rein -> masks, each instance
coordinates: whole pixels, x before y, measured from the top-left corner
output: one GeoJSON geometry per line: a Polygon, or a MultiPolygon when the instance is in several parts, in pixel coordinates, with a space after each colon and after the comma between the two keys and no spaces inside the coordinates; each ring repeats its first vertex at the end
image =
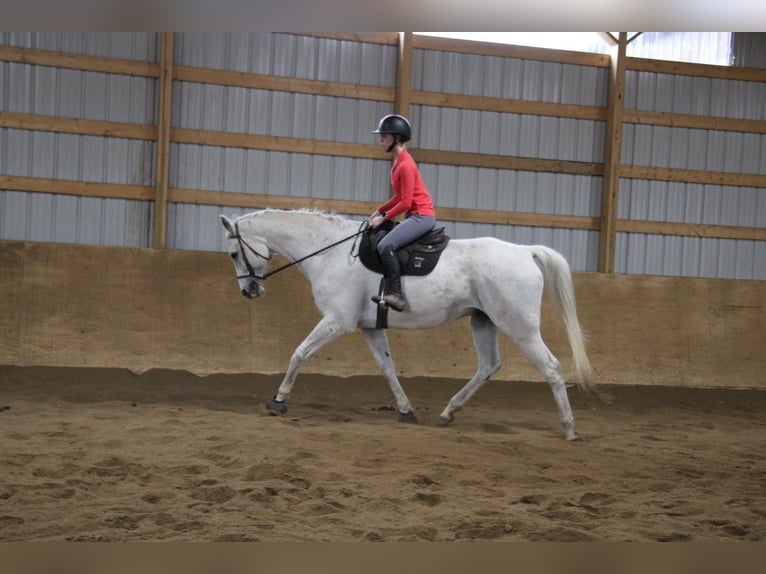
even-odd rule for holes
{"type": "MultiPolygon", "coordinates": [[[[232,235],[231,238],[239,240],[240,248],[248,273],[247,275],[237,275],[237,279],[248,278],[252,278],[263,281],[267,278],[304,261],[312,257],[322,253],[340,244],[352,239],[356,238],[366,230],[368,226],[368,222],[366,220],[362,222],[358,231],[333,243],[300,258],[262,275],[255,273],[246,255],[244,247],[247,247],[252,253],[266,261],[270,261],[272,258],[270,253],[268,257],[260,253],[242,237],[238,227],[238,223],[235,224],[236,235],[232,235]]],[[[356,244],[356,240],[352,246],[352,253],[356,244]]]]}

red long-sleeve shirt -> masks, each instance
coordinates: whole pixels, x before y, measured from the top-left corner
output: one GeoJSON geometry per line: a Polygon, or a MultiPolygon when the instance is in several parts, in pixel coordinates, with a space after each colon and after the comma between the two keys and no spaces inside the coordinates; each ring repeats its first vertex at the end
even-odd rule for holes
{"type": "Polygon", "coordinates": [[[422,215],[435,216],[435,212],[430,194],[423,181],[416,164],[405,148],[397,157],[391,171],[391,184],[394,190],[394,196],[378,208],[379,213],[385,213],[385,219],[390,219],[402,213],[410,213],[422,215]]]}

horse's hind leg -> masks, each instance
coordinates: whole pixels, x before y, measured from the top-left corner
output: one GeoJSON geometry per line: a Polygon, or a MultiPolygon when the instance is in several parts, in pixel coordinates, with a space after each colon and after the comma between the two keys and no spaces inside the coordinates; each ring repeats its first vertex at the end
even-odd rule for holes
{"type": "Polygon", "coordinates": [[[554,396],[561,422],[564,427],[566,440],[574,440],[579,438],[574,429],[574,419],[570,405],[565,384],[558,359],[552,354],[543,341],[538,329],[535,333],[526,338],[513,337],[525,357],[536,366],[547,382],[554,396]]]}
{"type": "Polygon", "coordinates": [[[387,380],[396,400],[399,412],[399,422],[417,423],[417,420],[410,402],[403,389],[397,377],[394,363],[391,354],[387,336],[384,330],[380,329],[362,329],[361,331],[379,367],[387,380]]]}
{"type": "Polygon", "coordinates": [[[473,337],[478,359],[478,368],[473,378],[459,391],[451,398],[448,404],[438,419],[438,424],[442,426],[449,424],[454,420],[453,413],[459,410],[500,368],[501,364],[498,345],[498,332],[496,327],[487,315],[482,312],[477,311],[471,317],[470,321],[473,337]]]}

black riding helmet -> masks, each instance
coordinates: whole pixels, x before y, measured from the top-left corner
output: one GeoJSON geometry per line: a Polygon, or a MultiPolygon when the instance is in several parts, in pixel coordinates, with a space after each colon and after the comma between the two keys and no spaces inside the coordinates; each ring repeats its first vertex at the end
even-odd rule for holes
{"type": "Polygon", "coordinates": [[[385,116],[380,120],[376,129],[371,133],[378,134],[393,134],[397,139],[403,143],[409,141],[411,138],[411,127],[409,121],[403,116],[394,114],[385,116]]]}

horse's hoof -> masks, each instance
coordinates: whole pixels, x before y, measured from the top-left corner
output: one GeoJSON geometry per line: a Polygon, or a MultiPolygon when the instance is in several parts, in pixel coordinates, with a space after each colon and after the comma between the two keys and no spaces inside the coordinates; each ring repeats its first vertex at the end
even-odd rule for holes
{"type": "Polygon", "coordinates": [[[278,401],[273,398],[266,402],[266,408],[269,414],[277,414],[282,415],[286,414],[287,410],[287,404],[283,401],[278,401]]]}
{"type": "Polygon", "coordinates": [[[579,441],[582,439],[581,438],[577,433],[573,432],[571,434],[567,434],[565,437],[566,440],[571,442],[574,441],[579,441]]]}
{"type": "Polygon", "coordinates": [[[453,422],[454,420],[454,416],[450,415],[446,417],[442,415],[442,416],[439,417],[437,422],[438,426],[446,426],[453,422]]]}
{"type": "Polygon", "coordinates": [[[398,421],[402,423],[416,424],[418,423],[416,415],[413,411],[410,411],[405,413],[400,412],[398,417],[398,421]]]}

